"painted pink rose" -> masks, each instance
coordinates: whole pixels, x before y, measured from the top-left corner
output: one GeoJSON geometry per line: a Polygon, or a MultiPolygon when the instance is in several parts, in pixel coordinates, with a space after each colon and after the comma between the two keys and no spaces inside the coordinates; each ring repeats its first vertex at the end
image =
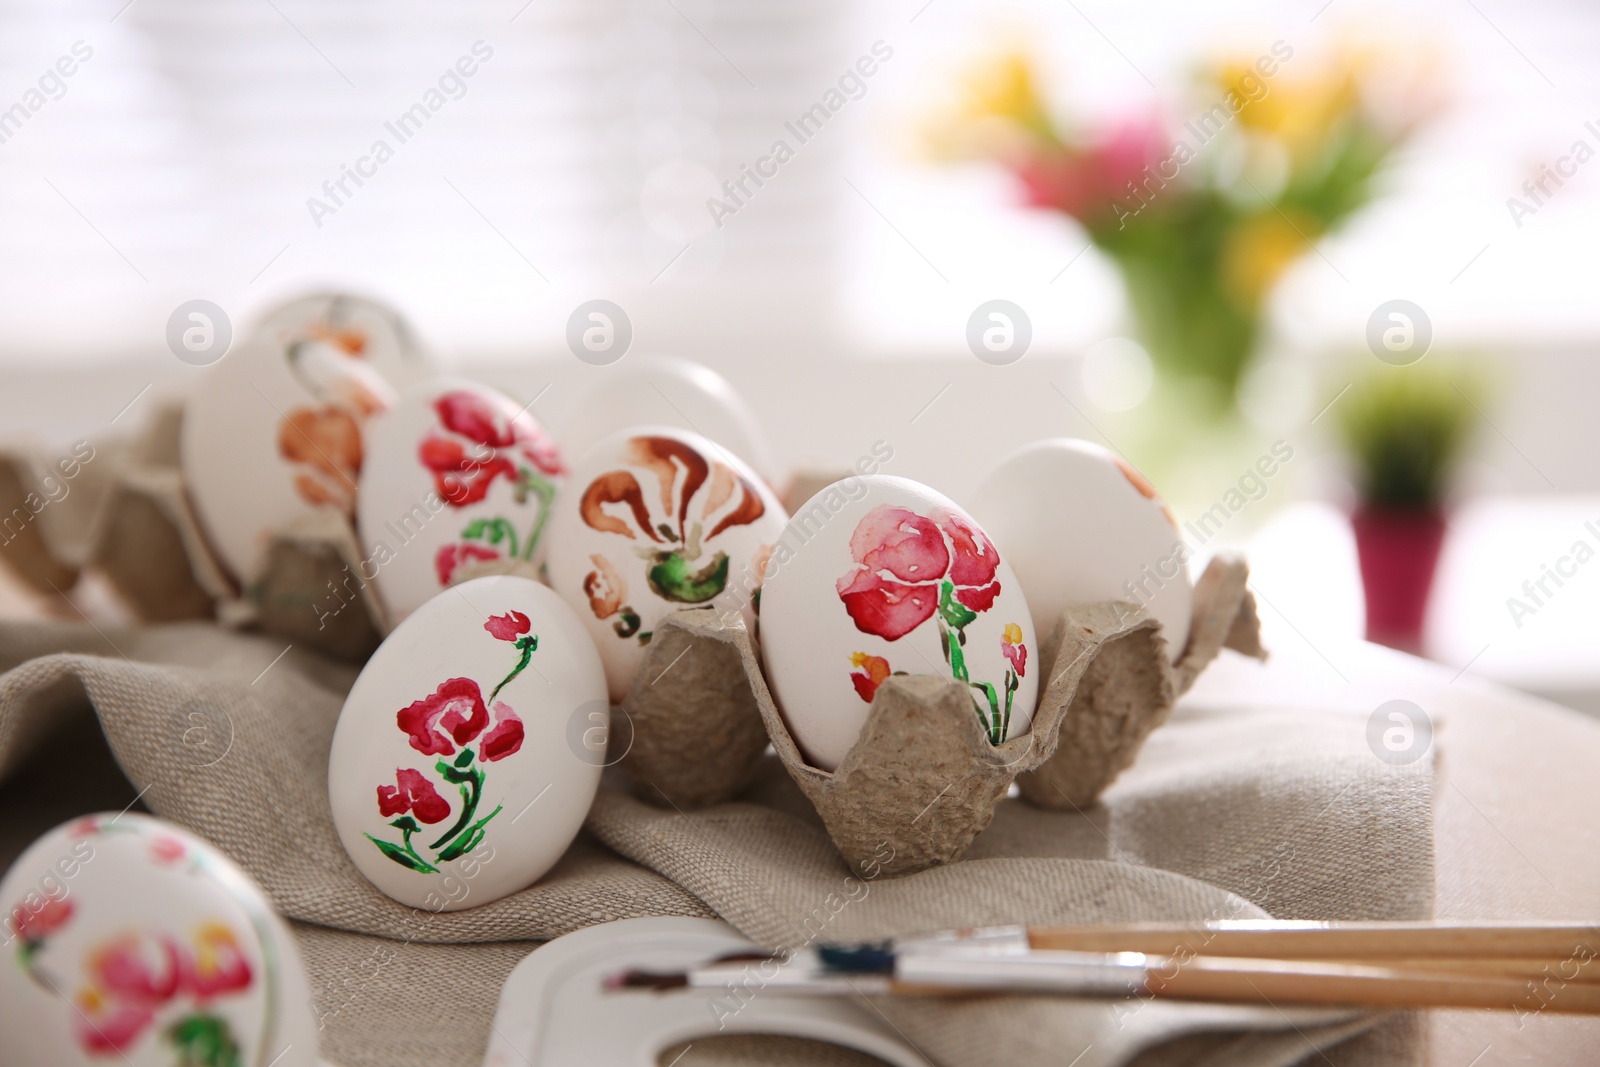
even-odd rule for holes
{"type": "Polygon", "coordinates": [[[503,615],[491,616],[484,625],[484,629],[498,640],[514,642],[521,636],[531,632],[531,621],[526,614],[516,611],[512,611],[503,615]]]}
{"type": "Polygon", "coordinates": [[[494,549],[470,543],[446,544],[439,548],[435,556],[436,575],[441,586],[449,586],[456,570],[460,567],[475,562],[502,559],[501,553],[494,549]]]}
{"type": "Polygon", "coordinates": [[[10,915],[9,926],[16,937],[25,943],[35,944],[42,943],[52,934],[64,926],[74,913],[74,906],[70,900],[47,898],[38,908],[31,908],[25,903],[19,904],[10,915]]]}
{"type": "Polygon", "coordinates": [[[479,757],[486,762],[492,762],[516,753],[522,745],[525,734],[523,723],[511,708],[503,702],[497,702],[494,706],[496,722],[483,737],[479,745],[479,757]]]}
{"type": "Polygon", "coordinates": [[[247,989],[252,981],[252,968],[233,931],[222,922],[210,922],[203,925],[196,934],[194,951],[183,955],[182,987],[200,1001],[247,989]]]}
{"type": "Polygon", "coordinates": [[[419,459],[434,475],[436,490],[447,503],[460,508],[483,500],[497,477],[515,482],[518,476],[517,462],[524,459],[544,475],[556,476],[564,472],[557,449],[526,417],[507,418],[504,413],[475,393],[457,390],[440,397],[434,404],[443,432],[430,432],[419,447],[419,459]]]}
{"type": "Polygon", "coordinates": [[[836,582],[836,590],[858,630],[890,640],[899,639],[932,617],[938,607],[940,583],[948,579],[953,584],[953,598],[973,611],[987,611],[1001,590],[995,576],[1000,560],[992,542],[967,518],[940,508],[933,517],[920,516],[906,507],[885,504],[877,506],[861,519],[851,537],[850,548],[856,567],[836,582]]]}
{"type": "Polygon", "coordinates": [[[470,678],[450,678],[439,685],[434,694],[415,702],[398,712],[397,722],[401,730],[409,735],[411,746],[424,755],[449,756],[456,751],[455,746],[468,744],[481,733],[488,724],[488,713],[478,684],[470,678]]]}
{"type": "Polygon", "coordinates": [[[444,820],[450,813],[449,803],[440,796],[432,783],[419,771],[408,768],[396,768],[397,785],[393,786],[379,785],[376,790],[380,814],[386,818],[411,813],[423,824],[434,824],[444,820]]]}

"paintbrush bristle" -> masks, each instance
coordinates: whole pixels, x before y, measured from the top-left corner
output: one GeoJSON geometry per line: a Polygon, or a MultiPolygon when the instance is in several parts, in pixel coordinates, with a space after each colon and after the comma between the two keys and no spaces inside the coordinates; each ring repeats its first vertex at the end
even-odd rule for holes
{"type": "Polygon", "coordinates": [[[867,974],[893,974],[895,969],[895,955],[892,944],[887,941],[850,945],[819,945],[816,950],[818,958],[827,970],[867,974]]]}
{"type": "Polygon", "coordinates": [[[631,989],[645,989],[659,992],[688,987],[688,975],[681,972],[668,974],[638,970],[630,970],[621,973],[607,976],[603,981],[603,987],[607,992],[631,989]]]}

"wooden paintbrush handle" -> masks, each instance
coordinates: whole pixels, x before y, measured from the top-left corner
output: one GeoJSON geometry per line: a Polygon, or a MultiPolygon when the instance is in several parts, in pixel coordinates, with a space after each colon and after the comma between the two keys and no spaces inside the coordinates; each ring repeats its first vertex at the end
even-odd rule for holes
{"type": "Polygon", "coordinates": [[[1429,923],[1313,923],[1261,921],[1190,926],[1143,924],[1063,927],[1028,931],[1032,948],[1096,952],[1134,951],[1162,955],[1194,955],[1297,959],[1464,957],[1469,958],[1511,957],[1540,960],[1584,969],[1600,955],[1600,927],[1581,924],[1458,925],[1429,923]]]}
{"type": "Polygon", "coordinates": [[[1342,1005],[1396,1008],[1473,1008],[1529,1012],[1600,1014],[1600,985],[1575,982],[1538,982],[1519,976],[1427,973],[1339,964],[1198,957],[1168,972],[1157,970],[1149,980],[1148,991],[1157,997],[1276,1004],[1342,1005]]]}

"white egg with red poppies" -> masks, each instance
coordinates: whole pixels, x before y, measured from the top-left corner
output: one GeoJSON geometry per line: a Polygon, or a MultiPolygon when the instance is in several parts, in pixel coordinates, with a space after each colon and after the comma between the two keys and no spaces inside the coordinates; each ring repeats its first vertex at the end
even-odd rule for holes
{"type": "Polygon", "coordinates": [[[754,627],[756,598],[766,557],[788,517],[772,492],[740,458],[700,435],[662,426],[643,426],[621,431],[600,441],[574,465],[549,528],[548,576],[551,586],[575,608],[600,651],[612,699],[620,703],[637,673],[656,624],[673,612],[701,607],[742,614],[747,626],[754,627]]]}
{"type": "Polygon", "coordinates": [[[584,736],[609,709],[603,670],[594,646],[573,611],[548,587],[521,576],[501,575],[465,581],[425,603],[392,632],[368,661],[346,699],[333,737],[328,770],[330,808],[341,843],[356,866],[378,889],[404,904],[432,910],[456,910],[485,904],[531,885],[558,861],[580,829],[597,789],[604,756],[587,745],[584,736]]]}
{"type": "Polygon", "coordinates": [[[893,674],[930,675],[962,682],[972,694],[974,719],[993,744],[1028,731],[1038,692],[1038,651],[1028,605],[1004,553],[964,510],[933,489],[905,478],[877,475],[848,478],[824,489],[796,511],[771,554],[761,597],[761,645],[765,676],[789,730],[810,764],[834,771],[856,743],[879,686],[893,674]]]}
{"type": "Polygon", "coordinates": [[[185,488],[209,543],[236,580],[246,585],[256,578],[272,535],[315,511],[331,511],[353,522],[358,482],[366,454],[365,432],[372,417],[392,405],[396,392],[367,360],[361,336],[354,332],[331,334],[317,325],[301,336],[258,335],[207,369],[186,402],[179,447],[185,488]]]}
{"type": "Polygon", "coordinates": [[[1039,441],[1006,457],[985,477],[970,501],[973,514],[1006,546],[1033,611],[1036,629],[1047,637],[1065,609],[1106,600],[1141,604],[1160,624],[1170,658],[1176,661],[1185,649],[1191,622],[1193,591],[1186,564],[1190,554],[1173,517],[1149,482],[1123,458],[1089,441],[1061,438],[1039,441]]]}
{"type": "Polygon", "coordinates": [[[375,581],[391,622],[398,621],[445,588],[462,572],[480,564],[537,563],[563,470],[560,453],[522,404],[487,386],[459,378],[434,378],[408,388],[390,410],[373,419],[367,434],[368,454],[360,481],[358,527],[363,545],[362,579],[375,581]]]}
{"type": "Polygon", "coordinates": [[[0,912],[6,920],[5,966],[0,966],[0,1035],[4,1035],[3,1061],[14,1067],[116,1064],[132,1067],[169,1067],[174,1064],[226,1063],[252,1067],[315,1067],[318,1033],[308,984],[294,938],[254,880],[211,845],[174,824],[132,812],[109,812],[75,819],[44,834],[20,855],[0,882],[0,912]]]}

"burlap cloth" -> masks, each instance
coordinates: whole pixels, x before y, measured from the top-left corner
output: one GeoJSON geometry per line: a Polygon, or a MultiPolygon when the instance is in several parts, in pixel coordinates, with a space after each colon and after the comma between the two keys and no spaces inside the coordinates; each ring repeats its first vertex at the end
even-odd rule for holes
{"type": "MultiPolygon", "coordinates": [[[[1433,897],[1430,761],[1391,767],[1366,750],[1365,715],[1180,709],[1097,806],[1085,812],[1049,813],[1009,799],[961,863],[874,883],[865,897],[838,909],[828,903],[850,874],[805,801],[774,761],[741,801],[688,813],[645,805],[611,784],[602,788],[583,833],[560,864],[535,887],[485,906],[453,913],[416,912],[381,895],[364,880],[339,847],[327,804],[326,767],[331,734],[354,668],[284,644],[196,623],[121,629],[0,622],[0,856],[6,863],[43,825],[126,796],[210,839],[249,870],[297,927],[311,979],[325,1057],[342,1065],[477,1065],[504,977],[539,942],[591,924],[646,915],[718,916],[766,945],[795,945],[819,927],[828,940],[851,940],[969,924],[1168,920],[1257,915],[1327,919],[1428,917],[1433,897]]],[[[1127,1063],[1130,1032],[1152,1044],[1134,1063],[1290,1064],[1306,1059],[1337,1064],[1408,1062],[1418,1056],[1418,1028],[1409,1016],[1347,1018],[1159,1002],[1137,1008],[1053,998],[990,997],[955,1003],[886,998],[876,1005],[927,1057],[948,1066],[1127,1063]]],[[[860,1059],[794,1040],[723,1038],[698,1042],[679,1063],[849,1063],[860,1059]]]]}

